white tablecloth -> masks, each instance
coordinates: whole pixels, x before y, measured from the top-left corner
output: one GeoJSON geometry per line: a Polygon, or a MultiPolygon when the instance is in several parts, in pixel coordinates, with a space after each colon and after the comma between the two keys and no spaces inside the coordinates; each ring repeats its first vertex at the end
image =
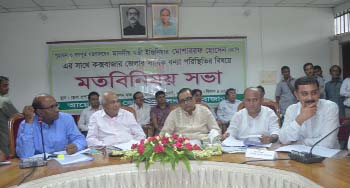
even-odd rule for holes
{"type": "Polygon", "coordinates": [[[164,166],[158,163],[152,165],[147,173],[142,165],[138,169],[135,164],[128,164],[108,166],[87,169],[75,171],[47,177],[31,181],[21,185],[20,188],[310,188],[322,187],[302,176],[291,172],[265,167],[221,162],[199,161],[191,161],[191,173],[187,172],[181,161],[174,172],[168,163],[164,166]]]}

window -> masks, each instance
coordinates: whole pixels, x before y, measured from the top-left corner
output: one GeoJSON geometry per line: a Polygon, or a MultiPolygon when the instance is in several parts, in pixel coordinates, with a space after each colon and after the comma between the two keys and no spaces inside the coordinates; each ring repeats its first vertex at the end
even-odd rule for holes
{"type": "Polygon", "coordinates": [[[334,19],[334,29],[335,35],[343,34],[345,33],[349,33],[350,31],[350,9],[347,10],[340,13],[337,13],[334,19]]]}

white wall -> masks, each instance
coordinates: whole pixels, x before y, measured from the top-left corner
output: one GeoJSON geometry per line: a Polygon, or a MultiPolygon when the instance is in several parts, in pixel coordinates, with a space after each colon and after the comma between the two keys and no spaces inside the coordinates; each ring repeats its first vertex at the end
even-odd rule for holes
{"type": "MultiPolygon", "coordinates": [[[[289,64],[293,77],[303,76],[302,65],[306,62],[311,62],[320,65],[324,71],[324,75],[328,75],[328,70],[331,65],[336,63],[332,62],[332,45],[328,38],[333,35],[333,10],[324,8],[256,8],[224,7],[212,8],[180,7],[179,32],[180,37],[233,36],[247,36],[247,86],[255,86],[260,84],[260,71],[276,71],[279,79],[279,71],[281,66],[289,64]]],[[[118,9],[50,11],[43,12],[48,18],[44,21],[40,19],[40,12],[18,13],[12,13],[0,14],[0,75],[10,76],[10,96],[16,107],[21,110],[25,104],[30,104],[35,94],[49,91],[46,42],[53,41],[109,39],[120,39],[120,21],[118,9]]],[[[267,97],[273,98],[274,94],[275,84],[265,85],[267,92],[267,97]]]]}

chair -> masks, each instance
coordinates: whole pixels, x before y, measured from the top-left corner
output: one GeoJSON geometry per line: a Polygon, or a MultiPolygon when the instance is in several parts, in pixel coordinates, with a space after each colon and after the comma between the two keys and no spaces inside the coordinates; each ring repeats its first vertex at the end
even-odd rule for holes
{"type": "MultiPolygon", "coordinates": [[[[146,135],[146,136],[150,136],[154,134],[153,133],[154,131],[152,126],[150,125],[152,124],[148,124],[148,125],[142,127],[143,130],[146,135]]],[[[137,118],[137,117],[135,109],[131,108],[133,107],[126,106],[122,106],[121,108],[130,112],[133,113],[133,114],[135,118],[136,120],[137,118]]]]}
{"type": "Polygon", "coordinates": [[[78,122],[80,118],[80,115],[78,114],[74,114],[76,115],[72,115],[73,118],[76,124],[77,126],[78,124],[78,122]]]}
{"type": "Polygon", "coordinates": [[[338,137],[339,142],[341,146],[341,149],[346,149],[348,140],[349,139],[350,131],[350,127],[349,122],[350,124],[350,118],[348,117],[340,117],[339,119],[340,125],[345,125],[347,126],[343,126],[339,128],[338,137]]]}
{"type": "Polygon", "coordinates": [[[132,107],[126,106],[121,106],[121,110],[122,109],[126,110],[130,112],[134,115],[135,119],[137,119],[136,112],[132,107]]]}
{"type": "Polygon", "coordinates": [[[13,115],[12,115],[9,120],[8,123],[8,127],[9,145],[10,151],[9,158],[15,158],[16,156],[16,142],[17,134],[19,127],[20,124],[23,119],[24,121],[24,115],[21,113],[17,113],[13,115]]]}

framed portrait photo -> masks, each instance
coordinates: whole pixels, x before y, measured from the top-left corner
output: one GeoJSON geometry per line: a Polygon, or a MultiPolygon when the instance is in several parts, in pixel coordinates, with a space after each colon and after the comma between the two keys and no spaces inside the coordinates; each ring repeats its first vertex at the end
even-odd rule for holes
{"type": "Polygon", "coordinates": [[[126,5],[120,5],[120,9],[121,27],[122,38],[146,38],[147,36],[147,16],[146,5],[139,4],[131,5],[133,4],[130,4],[126,5]]]}
{"type": "Polygon", "coordinates": [[[178,37],[178,5],[176,4],[152,4],[152,12],[153,34],[153,38],[165,38],[178,37]]]}

